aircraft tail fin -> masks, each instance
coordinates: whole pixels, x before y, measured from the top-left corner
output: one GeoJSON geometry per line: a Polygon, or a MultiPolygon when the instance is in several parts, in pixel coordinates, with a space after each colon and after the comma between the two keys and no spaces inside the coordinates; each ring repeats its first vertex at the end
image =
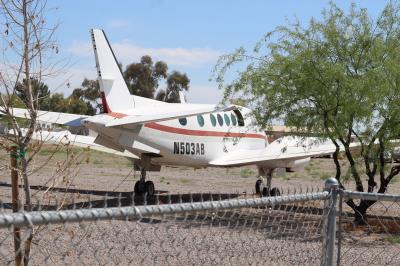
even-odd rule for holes
{"type": "Polygon", "coordinates": [[[134,97],[132,97],[125,81],[121,70],[114,53],[103,30],[99,29],[92,29],[91,32],[92,40],[96,63],[98,77],[102,99],[103,108],[105,113],[113,112],[135,108],[135,102],[134,97]]]}

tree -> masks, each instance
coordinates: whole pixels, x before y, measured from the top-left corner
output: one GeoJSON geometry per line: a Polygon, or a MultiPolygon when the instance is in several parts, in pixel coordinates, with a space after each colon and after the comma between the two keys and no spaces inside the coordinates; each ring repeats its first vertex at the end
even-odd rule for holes
{"type": "Polygon", "coordinates": [[[98,80],[90,80],[85,78],[82,83],[82,87],[74,89],[70,97],[76,100],[80,101],[86,105],[85,111],[81,110],[70,111],[68,112],[75,113],[80,113],[78,114],[94,115],[101,112],[103,108],[100,99],[101,95],[98,80]]]}
{"type": "MultiPolygon", "coordinates": [[[[50,92],[48,86],[43,82],[36,79],[32,79],[31,81],[32,91],[33,97],[35,101],[34,102],[36,108],[42,110],[49,110],[49,100],[50,92]]],[[[28,104],[29,99],[26,93],[27,91],[26,87],[28,82],[24,79],[22,82],[18,82],[16,86],[16,93],[19,98],[26,104],[28,104]]]]}
{"type": "Polygon", "coordinates": [[[55,93],[51,95],[49,101],[49,109],[50,111],[59,112],[68,112],[68,103],[63,94],[59,93],[55,93]]]}
{"type": "Polygon", "coordinates": [[[92,113],[93,108],[92,107],[89,102],[89,106],[88,103],[88,102],[83,101],[83,100],[71,97],[65,100],[68,102],[68,111],[69,113],[78,114],[88,114],[92,113]]]}
{"type": "Polygon", "coordinates": [[[166,79],[167,75],[168,68],[166,63],[159,61],[154,64],[152,58],[147,55],[142,56],[140,63],[133,63],[128,65],[124,73],[124,76],[131,94],[132,94],[148,98],[154,98],[154,94],[158,86],[160,79],[166,79]]]}
{"type": "MultiPolygon", "coordinates": [[[[54,38],[54,32],[58,25],[52,26],[47,22],[46,11],[46,1],[34,0],[0,0],[0,21],[2,36],[2,69],[0,73],[0,89],[2,93],[0,97],[0,111],[10,123],[10,129],[14,132],[12,136],[4,135],[0,136],[0,146],[8,151],[12,151],[16,146],[19,163],[16,168],[10,169],[19,172],[23,182],[24,198],[25,202],[21,207],[28,211],[32,210],[31,194],[28,169],[41,145],[30,145],[33,135],[37,128],[38,107],[40,98],[34,91],[35,83],[42,84],[42,77],[56,74],[55,70],[57,63],[50,60],[58,53],[58,45],[54,38]],[[16,95],[22,95],[24,108],[28,110],[27,117],[30,122],[23,128],[18,119],[13,116],[13,109],[16,105],[16,95]]],[[[28,266],[31,245],[33,237],[34,228],[28,228],[25,233],[26,237],[20,243],[20,248],[15,247],[16,259],[23,257],[23,263],[28,266]]]]}
{"type": "MultiPolygon", "coordinates": [[[[309,133],[317,133],[333,142],[337,149],[333,156],[336,166],[336,177],[343,188],[341,165],[338,160],[339,146],[343,145],[346,158],[349,163],[351,175],[357,191],[385,193],[391,180],[400,172],[400,165],[393,165],[388,168],[386,155],[393,147],[393,139],[398,137],[400,132],[400,73],[399,62],[400,48],[398,40],[400,36],[400,21],[399,4],[390,2],[385,8],[377,20],[373,20],[364,9],[358,8],[353,4],[348,14],[331,2],[329,9],[322,12],[323,18],[320,22],[313,18],[306,28],[298,22],[288,26],[282,26],[267,34],[256,46],[252,54],[241,48],[231,54],[221,57],[215,69],[215,78],[225,90],[225,99],[238,96],[246,100],[250,106],[255,107],[256,115],[261,123],[271,123],[272,119],[281,119],[288,126],[304,130],[309,133]],[[240,67],[244,62],[248,64],[240,73],[238,78],[227,83],[223,80],[227,71],[233,67],[240,67]],[[356,150],[349,148],[354,136],[360,142],[360,149],[356,150]],[[359,170],[358,165],[363,165],[364,172],[359,170]],[[364,175],[368,178],[366,183],[362,181],[364,175]]],[[[376,202],[362,199],[359,204],[349,200],[348,205],[355,211],[355,223],[364,223],[366,219],[366,210],[376,202]]]]}
{"type": "Polygon", "coordinates": [[[167,80],[167,86],[165,90],[162,89],[157,92],[156,99],[162,101],[173,103],[180,103],[180,97],[179,92],[183,91],[183,90],[187,91],[189,88],[190,79],[188,78],[186,74],[183,74],[177,71],[173,71],[172,73],[168,75],[167,80]]]}

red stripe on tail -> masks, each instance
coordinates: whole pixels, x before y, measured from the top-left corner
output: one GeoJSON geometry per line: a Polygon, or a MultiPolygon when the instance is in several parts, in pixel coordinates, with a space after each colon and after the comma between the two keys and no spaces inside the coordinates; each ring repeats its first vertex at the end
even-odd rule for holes
{"type": "Polygon", "coordinates": [[[104,113],[110,113],[112,112],[108,105],[106,100],[105,93],[103,92],[101,92],[101,98],[103,107],[104,113]]]}

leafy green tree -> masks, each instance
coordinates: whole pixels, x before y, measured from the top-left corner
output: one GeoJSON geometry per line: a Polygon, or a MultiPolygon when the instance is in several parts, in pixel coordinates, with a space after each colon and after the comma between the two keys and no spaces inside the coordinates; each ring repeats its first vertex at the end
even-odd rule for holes
{"type": "Polygon", "coordinates": [[[140,63],[133,63],[128,65],[124,73],[124,76],[131,94],[132,94],[148,98],[154,98],[154,94],[158,87],[159,81],[166,78],[167,76],[168,67],[166,63],[159,61],[154,64],[152,58],[147,55],[142,56],[140,63]]]}
{"type": "MultiPolygon", "coordinates": [[[[221,57],[215,69],[216,79],[225,90],[225,99],[239,97],[246,100],[249,106],[255,107],[256,116],[261,123],[270,123],[274,119],[282,119],[287,126],[298,128],[310,133],[317,133],[333,142],[337,149],[333,156],[336,166],[336,177],[343,188],[341,168],[338,158],[339,146],[343,146],[346,158],[350,165],[350,172],[357,191],[385,193],[391,180],[400,172],[400,165],[387,166],[385,155],[393,148],[393,139],[398,137],[400,133],[400,48],[399,44],[400,30],[400,6],[395,2],[391,2],[385,8],[377,20],[373,20],[368,14],[366,9],[359,8],[353,4],[347,14],[333,3],[322,12],[323,18],[320,22],[313,18],[305,28],[298,22],[288,26],[282,26],[267,34],[256,46],[253,52],[248,52],[243,48],[239,48],[233,53],[221,57]],[[229,82],[224,81],[227,70],[240,68],[244,63],[248,64],[246,68],[240,72],[238,78],[229,82]],[[351,143],[354,138],[360,143],[360,150],[351,149],[351,143]],[[363,171],[359,171],[358,165],[363,165],[363,171]],[[363,182],[365,174],[367,182],[363,182]]],[[[362,200],[357,204],[352,201],[347,202],[354,211],[356,223],[365,223],[367,209],[376,201],[362,200]]]]}
{"type": "Polygon", "coordinates": [[[91,105],[81,99],[71,97],[67,99],[66,99],[68,110],[67,112],[77,114],[87,114],[88,112],[88,108],[93,109],[91,105]]]}
{"type": "Polygon", "coordinates": [[[189,86],[190,80],[185,73],[181,73],[177,71],[173,71],[172,73],[168,75],[167,80],[167,86],[165,90],[162,89],[157,92],[156,99],[162,101],[173,103],[179,103],[180,99],[179,92],[185,90],[186,92],[189,88],[189,86]]]}
{"type": "Polygon", "coordinates": [[[80,111],[79,114],[95,115],[96,113],[100,113],[102,110],[102,106],[100,98],[101,98],[100,90],[98,80],[90,80],[85,78],[81,86],[83,87],[74,89],[70,97],[71,98],[76,99],[74,100],[78,99],[81,101],[86,105],[85,112],[80,111]]]}
{"type": "MultiPolygon", "coordinates": [[[[48,86],[41,81],[39,81],[36,79],[31,79],[32,93],[34,103],[36,108],[43,110],[48,110],[49,106],[49,104],[48,106],[50,93],[48,86]]],[[[28,99],[26,92],[29,91],[25,88],[27,83],[25,79],[21,82],[18,82],[15,89],[16,89],[16,94],[25,104],[27,107],[28,99]]]]}
{"type": "Polygon", "coordinates": [[[59,112],[68,112],[68,103],[63,94],[59,93],[55,93],[51,95],[49,101],[49,109],[50,111],[59,112]]]}

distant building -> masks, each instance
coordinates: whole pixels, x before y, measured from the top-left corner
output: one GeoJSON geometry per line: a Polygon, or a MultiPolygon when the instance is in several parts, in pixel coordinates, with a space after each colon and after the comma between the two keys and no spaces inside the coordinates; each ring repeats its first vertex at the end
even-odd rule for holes
{"type": "Polygon", "coordinates": [[[37,125],[38,129],[48,130],[52,130],[54,129],[54,125],[53,123],[43,122],[37,122],[37,125]]]}
{"type": "Polygon", "coordinates": [[[289,135],[310,135],[310,134],[303,131],[295,128],[291,128],[283,125],[275,125],[271,127],[264,130],[268,138],[268,141],[271,142],[281,137],[289,135]]]}

